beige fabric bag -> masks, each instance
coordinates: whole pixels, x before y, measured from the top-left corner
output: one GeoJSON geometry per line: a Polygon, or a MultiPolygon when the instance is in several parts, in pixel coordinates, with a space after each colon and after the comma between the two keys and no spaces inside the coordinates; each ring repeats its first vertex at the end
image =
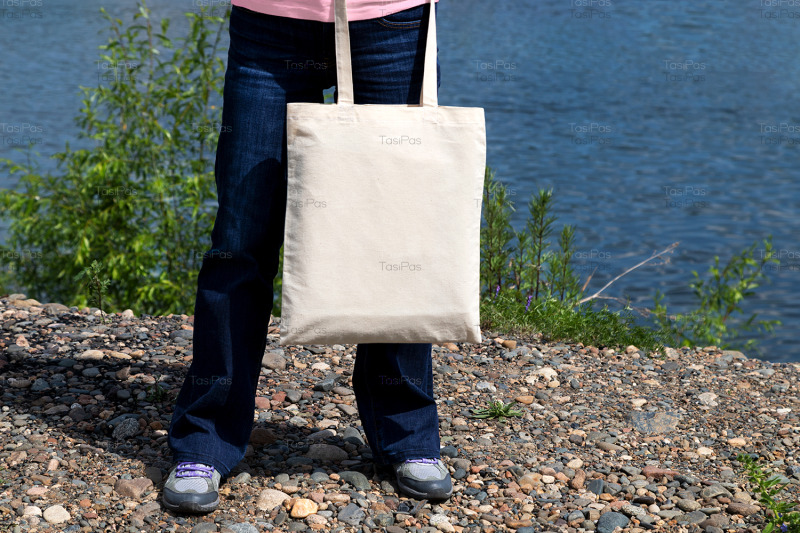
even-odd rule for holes
{"type": "Polygon", "coordinates": [[[337,104],[295,103],[287,104],[288,166],[287,216],[285,222],[282,309],[280,344],[480,342],[479,305],[480,221],[486,150],[484,109],[437,106],[435,10],[431,1],[429,29],[427,37],[421,105],[354,105],[349,35],[345,0],[335,0],[335,21],[338,98],[337,104]]]}

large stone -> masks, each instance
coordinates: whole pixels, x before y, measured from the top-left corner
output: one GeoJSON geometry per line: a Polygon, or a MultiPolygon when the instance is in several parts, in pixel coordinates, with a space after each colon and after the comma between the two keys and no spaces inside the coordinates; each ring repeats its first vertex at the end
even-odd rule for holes
{"type": "Polygon", "coordinates": [[[281,353],[273,352],[266,352],[262,359],[262,366],[269,369],[274,370],[284,370],[286,367],[286,360],[281,353]]]}
{"type": "Polygon", "coordinates": [[[263,446],[267,444],[271,444],[277,440],[277,437],[274,432],[268,429],[264,428],[256,428],[252,430],[250,437],[249,443],[255,446],[263,446]]]}
{"type": "Polygon", "coordinates": [[[123,440],[138,435],[142,431],[137,418],[127,418],[118,424],[113,430],[112,435],[116,440],[123,440]]]}
{"type": "Polygon", "coordinates": [[[449,533],[455,531],[454,527],[450,522],[447,516],[442,514],[435,514],[429,517],[429,521],[430,525],[435,527],[441,531],[449,533]]]}
{"type": "Polygon", "coordinates": [[[85,360],[102,360],[105,355],[103,351],[90,349],[76,355],[74,359],[85,360]]]}
{"type": "Polygon", "coordinates": [[[153,488],[153,482],[148,478],[137,478],[135,479],[121,479],[116,482],[114,489],[120,496],[136,499],[140,499],[144,493],[153,488]]]}
{"type": "Polygon", "coordinates": [[[43,516],[46,521],[51,524],[60,524],[65,522],[71,519],[71,516],[62,505],[53,505],[44,510],[43,516]]]}
{"type": "Polygon", "coordinates": [[[289,499],[289,496],[283,492],[273,489],[264,489],[259,496],[256,505],[260,511],[270,511],[282,504],[285,500],[289,499]]]}
{"type": "Polygon", "coordinates": [[[741,515],[745,517],[758,513],[761,509],[757,506],[741,501],[736,501],[734,500],[728,505],[727,510],[728,513],[741,515]]]}
{"type": "Polygon", "coordinates": [[[337,517],[339,521],[350,525],[356,527],[362,522],[365,516],[365,512],[357,504],[350,503],[339,512],[337,517]]]}
{"type": "Polygon", "coordinates": [[[349,457],[348,453],[344,450],[336,446],[328,444],[312,444],[309,448],[306,456],[313,459],[329,462],[339,462],[345,460],[349,457]]]}
{"type": "Polygon", "coordinates": [[[701,505],[697,501],[688,499],[679,499],[676,504],[677,507],[683,511],[688,512],[696,511],[700,509],[701,505]]]}
{"type": "Polygon", "coordinates": [[[294,518],[304,518],[312,514],[315,514],[318,510],[318,504],[312,500],[304,498],[297,498],[295,501],[291,509],[290,516],[294,518]]]}
{"type": "Polygon", "coordinates": [[[367,491],[371,489],[369,481],[365,475],[359,472],[353,471],[343,471],[338,473],[339,477],[350,484],[358,490],[363,491],[367,491]]]}
{"type": "Polygon", "coordinates": [[[732,496],[730,492],[724,487],[718,484],[705,487],[700,493],[701,497],[707,499],[711,499],[721,495],[731,498],[732,496]]]}
{"type": "Polygon", "coordinates": [[[613,533],[617,527],[624,528],[627,526],[630,521],[628,517],[621,513],[611,511],[604,514],[598,520],[596,525],[598,533],[613,533]]]}
{"type": "Polygon", "coordinates": [[[630,412],[628,416],[628,421],[632,424],[634,428],[643,433],[656,434],[668,433],[676,430],[681,418],[680,414],[672,411],[664,411],[662,412],[630,412]]]}

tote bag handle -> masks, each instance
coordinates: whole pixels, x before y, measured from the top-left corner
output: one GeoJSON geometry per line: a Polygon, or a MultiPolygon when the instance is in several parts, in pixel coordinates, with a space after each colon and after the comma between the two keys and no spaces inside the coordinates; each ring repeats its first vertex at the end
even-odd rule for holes
{"type": "MultiPolygon", "coordinates": [[[[348,20],[347,15],[346,0],[335,0],[335,15],[334,19],[337,75],[338,104],[350,105],[354,104],[351,56],[348,20]]],[[[438,107],[436,60],[436,35],[435,0],[430,0],[430,11],[426,45],[422,88],[420,96],[420,105],[438,107]]]]}

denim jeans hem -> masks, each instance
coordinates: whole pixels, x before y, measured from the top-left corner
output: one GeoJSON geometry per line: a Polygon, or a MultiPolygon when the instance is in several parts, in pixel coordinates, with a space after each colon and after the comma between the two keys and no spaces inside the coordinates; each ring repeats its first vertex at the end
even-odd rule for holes
{"type": "Polygon", "coordinates": [[[401,463],[409,459],[419,459],[423,458],[430,459],[441,459],[440,450],[431,451],[430,449],[418,449],[416,450],[408,450],[401,452],[387,454],[380,458],[374,458],[374,462],[380,466],[391,466],[398,463],[401,463]]]}
{"type": "Polygon", "coordinates": [[[232,468],[228,468],[221,465],[218,460],[212,457],[201,454],[194,453],[186,454],[188,453],[183,453],[178,456],[172,456],[176,464],[182,462],[193,462],[213,466],[216,471],[220,473],[221,479],[225,479],[231,472],[232,468]]]}

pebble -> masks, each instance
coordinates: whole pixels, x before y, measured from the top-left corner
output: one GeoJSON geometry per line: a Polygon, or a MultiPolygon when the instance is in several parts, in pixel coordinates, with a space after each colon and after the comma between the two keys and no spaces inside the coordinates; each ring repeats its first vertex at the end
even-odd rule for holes
{"type": "Polygon", "coordinates": [[[282,504],[286,500],[290,497],[285,493],[281,491],[273,489],[264,489],[259,495],[256,505],[261,511],[269,511],[282,504]]]}
{"type": "Polygon", "coordinates": [[[357,490],[364,491],[368,491],[372,489],[370,482],[364,474],[354,471],[343,471],[338,473],[339,476],[342,480],[347,482],[357,490]]]}
{"type": "Polygon", "coordinates": [[[317,512],[319,507],[315,501],[304,498],[300,498],[295,500],[294,504],[292,506],[290,516],[294,518],[304,518],[317,512]]]}
{"type": "Polygon", "coordinates": [[[608,512],[602,515],[597,522],[596,529],[599,533],[613,533],[616,527],[625,528],[630,521],[628,517],[620,513],[611,511],[613,512],[608,512]]]}
{"type": "Polygon", "coordinates": [[[62,505],[52,505],[44,510],[43,517],[48,523],[53,524],[60,524],[69,521],[71,518],[71,516],[62,505]]]}

